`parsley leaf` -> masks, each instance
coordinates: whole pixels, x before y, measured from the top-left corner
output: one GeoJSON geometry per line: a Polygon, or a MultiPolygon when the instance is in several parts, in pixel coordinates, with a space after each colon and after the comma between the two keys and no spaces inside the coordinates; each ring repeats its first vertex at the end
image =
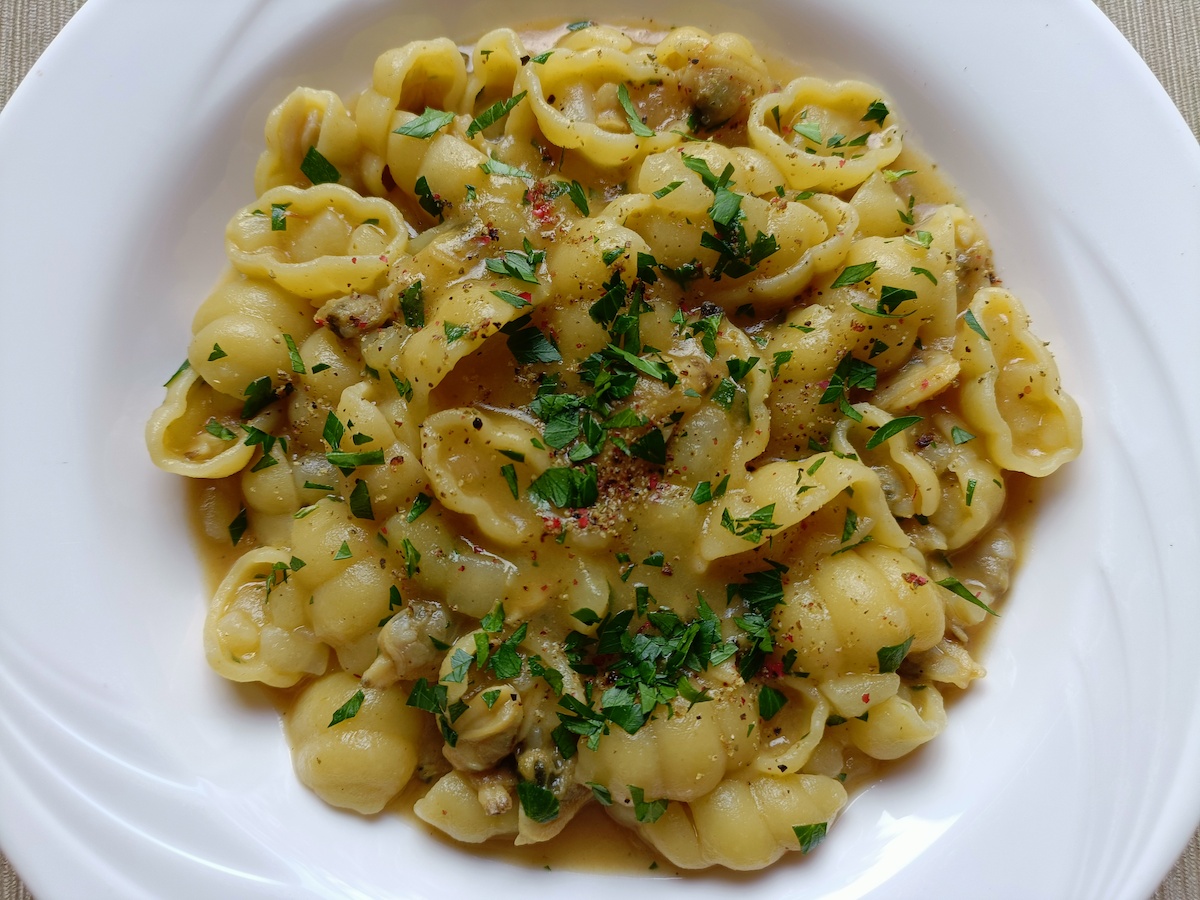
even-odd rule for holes
{"type": "Polygon", "coordinates": [[[890,112],[888,108],[882,100],[875,100],[869,106],[865,115],[862,117],[861,121],[873,121],[882,125],[890,112]]]}
{"type": "Polygon", "coordinates": [[[427,107],[421,115],[398,128],[392,133],[422,139],[426,139],[454,120],[454,113],[449,111],[440,111],[427,107]]]}
{"type": "Polygon", "coordinates": [[[598,501],[598,471],[596,465],[588,465],[583,468],[565,467],[550,468],[534,479],[529,488],[530,493],[559,509],[572,509],[590,507],[598,501]]]}
{"type": "Polygon", "coordinates": [[[935,582],[940,586],[946,588],[965,600],[979,607],[992,616],[998,616],[998,614],[983,602],[955,577],[949,577],[935,582]]]}
{"type": "Polygon", "coordinates": [[[771,503],[743,517],[734,518],[726,507],[722,512],[721,525],[732,534],[752,543],[757,543],[762,540],[764,530],[776,530],[781,526],[773,521],[773,515],[775,508],[775,504],[771,503]]]}
{"type": "Polygon", "coordinates": [[[356,479],[356,483],[350,497],[349,504],[352,514],[358,518],[371,520],[375,518],[372,506],[368,485],[363,479],[356,479]]]}
{"type": "Polygon", "coordinates": [[[787,695],[772,687],[765,685],[760,687],[758,698],[758,706],[759,716],[765,721],[772,719],[783,707],[788,701],[787,695]]]}
{"type": "Polygon", "coordinates": [[[618,100],[626,116],[627,121],[633,134],[640,137],[651,137],[655,136],[655,131],[644,124],[639,116],[632,102],[626,85],[622,83],[617,87],[618,100]]]}
{"type": "Polygon", "coordinates": [[[651,824],[657,821],[665,812],[669,801],[665,798],[646,802],[643,789],[632,785],[626,785],[634,802],[635,815],[638,822],[645,824],[651,824]]]}
{"type": "Polygon", "coordinates": [[[283,336],[288,349],[290,363],[293,372],[297,374],[308,374],[294,339],[290,334],[284,333],[283,336]]]}
{"type": "Polygon", "coordinates": [[[359,689],[342,706],[335,710],[327,727],[332,727],[344,721],[356,716],[360,710],[365,698],[363,690],[359,689]]]}
{"type": "Polygon", "coordinates": [[[528,315],[506,324],[502,330],[509,335],[506,342],[510,351],[519,364],[559,363],[563,361],[560,351],[552,339],[531,323],[528,315]]]}
{"type": "Polygon", "coordinates": [[[300,165],[300,170],[310,181],[314,186],[325,183],[337,183],[340,179],[340,171],[316,149],[315,145],[310,145],[306,154],[300,165]]]}
{"type": "Polygon", "coordinates": [[[527,817],[538,823],[543,823],[551,821],[557,818],[560,812],[560,804],[558,798],[548,789],[533,782],[520,781],[517,786],[517,791],[521,807],[527,817]]]}
{"type": "Polygon", "coordinates": [[[875,259],[865,263],[849,266],[844,269],[830,286],[832,288],[847,286],[859,283],[868,278],[877,270],[878,266],[875,259]]]}
{"type": "Polygon", "coordinates": [[[535,177],[530,173],[524,170],[505,163],[497,159],[493,156],[487,161],[480,165],[480,169],[487,174],[505,177],[528,179],[535,177]]]}
{"type": "Polygon", "coordinates": [[[503,478],[507,484],[514,499],[519,499],[519,491],[515,467],[511,464],[505,464],[500,470],[503,478]]]}
{"type": "Polygon", "coordinates": [[[411,328],[418,329],[425,326],[425,312],[423,298],[422,281],[418,280],[406,289],[401,298],[401,309],[405,325],[411,328]]]}
{"type": "Polygon", "coordinates": [[[799,843],[802,854],[806,855],[818,846],[825,839],[827,832],[827,823],[822,822],[813,824],[792,826],[799,843]]]}
{"type": "Polygon", "coordinates": [[[545,258],[545,251],[535,250],[529,241],[525,238],[523,251],[508,250],[502,257],[485,260],[485,265],[488,270],[494,273],[511,277],[530,284],[538,284],[536,269],[545,258]]]}
{"type": "Polygon", "coordinates": [[[914,640],[915,636],[911,636],[899,645],[883,647],[877,651],[877,657],[880,673],[889,673],[896,672],[908,653],[914,640]]]}
{"type": "Polygon", "coordinates": [[[974,314],[972,310],[968,308],[963,314],[963,318],[968,326],[985,340],[990,342],[990,338],[974,314]]]}
{"type": "Polygon", "coordinates": [[[568,197],[584,217],[589,216],[589,205],[585,189],[578,181],[572,180],[568,188],[568,197]]]}
{"type": "Polygon", "coordinates": [[[876,430],[866,443],[866,449],[870,450],[876,448],[895,435],[923,421],[921,416],[907,416],[892,419],[876,430]]]}
{"type": "Polygon", "coordinates": [[[444,221],[443,209],[447,204],[436,194],[431,189],[425,176],[421,175],[417,180],[414,187],[414,191],[418,199],[419,204],[423,210],[440,221],[444,221]]]}
{"type": "Polygon", "coordinates": [[[466,136],[470,138],[483,131],[505,116],[528,95],[526,91],[521,91],[520,93],[505,100],[497,101],[472,120],[466,131],[466,136]]]}
{"type": "Polygon", "coordinates": [[[229,524],[228,529],[232,544],[236,546],[248,527],[247,512],[246,508],[242,507],[239,512],[229,524]]]}

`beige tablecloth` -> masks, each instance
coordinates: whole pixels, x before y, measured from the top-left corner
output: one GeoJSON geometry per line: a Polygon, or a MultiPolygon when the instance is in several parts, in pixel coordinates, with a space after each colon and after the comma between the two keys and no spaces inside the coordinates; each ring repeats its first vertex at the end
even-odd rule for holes
{"type": "MultiPolygon", "coordinates": [[[[1181,110],[1193,133],[1200,136],[1200,0],[1095,0],[1102,10],[1109,16],[1142,55],[1181,110]]],[[[0,109],[45,48],[84,0],[0,0],[0,109]]],[[[1152,900],[1200,900],[1200,830],[1158,891],[1152,900]]],[[[0,900],[33,900],[5,858],[0,854],[0,900]]],[[[20,810],[1,809],[0,815],[20,817],[20,810]]]]}

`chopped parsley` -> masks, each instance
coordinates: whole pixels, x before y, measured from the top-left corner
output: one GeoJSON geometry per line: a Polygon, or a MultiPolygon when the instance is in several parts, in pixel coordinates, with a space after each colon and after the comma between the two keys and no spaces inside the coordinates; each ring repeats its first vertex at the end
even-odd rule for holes
{"type": "Polygon", "coordinates": [[[617,92],[619,102],[626,116],[627,121],[633,134],[639,137],[651,137],[655,136],[655,131],[647,126],[638,115],[637,111],[634,107],[627,88],[624,84],[619,84],[617,92]]]}
{"type": "Polygon", "coordinates": [[[372,507],[369,488],[366,482],[361,479],[356,479],[356,483],[350,497],[349,503],[352,514],[358,518],[370,520],[374,520],[375,516],[372,507]]]}
{"type": "Polygon", "coordinates": [[[501,330],[508,335],[506,343],[515,360],[521,364],[537,364],[560,363],[563,359],[557,346],[551,338],[530,322],[530,317],[526,315],[506,324],[501,330]]]}
{"type": "Polygon", "coordinates": [[[527,817],[538,823],[545,823],[556,819],[560,812],[560,804],[558,798],[548,789],[533,782],[525,781],[520,781],[517,786],[517,792],[521,807],[527,817]]]}
{"type": "Polygon", "coordinates": [[[501,161],[492,156],[485,162],[480,165],[480,169],[487,174],[492,175],[506,177],[526,179],[532,179],[534,176],[530,173],[517,167],[512,166],[501,161]]]}
{"type": "Polygon", "coordinates": [[[534,479],[529,488],[530,493],[551,505],[560,509],[573,509],[590,507],[598,501],[598,471],[596,465],[588,465],[582,468],[560,467],[550,468],[534,479]]]}
{"type": "Polygon", "coordinates": [[[780,691],[767,685],[760,686],[758,697],[758,709],[760,718],[768,722],[788,703],[788,698],[780,691]]]}
{"type": "Polygon", "coordinates": [[[827,832],[827,823],[822,822],[813,824],[792,826],[799,843],[802,854],[806,855],[818,846],[825,839],[827,832]]]}
{"type": "Polygon", "coordinates": [[[841,360],[830,378],[829,383],[818,402],[823,404],[836,403],[843,414],[857,421],[862,421],[862,416],[849,403],[849,392],[855,388],[869,391],[875,389],[877,382],[877,369],[869,363],[860,360],[847,353],[841,360]]]}
{"type": "Polygon", "coordinates": [[[754,544],[762,541],[764,531],[777,529],[782,526],[773,522],[773,515],[776,505],[772,503],[757,510],[744,517],[734,518],[727,509],[722,510],[721,525],[730,533],[754,544]]]}
{"type": "Polygon", "coordinates": [[[327,727],[332,727],[342,722],[355,717],[360,710],[365,698],[364,690],[359,689],[340,707],[335,710],[327,727]]]}
{"type": "Polygon", "coordinates": [[[432,191],[425,176],[420,176],[415,183],[414,190],[421,208],[432,217],[436,217],[440,222],[444,220],[444,207],[448,204],[440,198],[440,196],[432,191]]]}
{"type": "Polygon", "coordinates": [[[711,481],[703,481],[697,484],[692,493],[691,497],[692,501],[698,505],[709,502],[714,499],[722,497],[725,493],[731,476],[727,474],[721,480],[715,489],[711,485],[711,481]]]}
{"type": "Polygon", "coordinates": [[[589,216],[589,205],[586,190],[578,181],[572,180],[568,188],[568,197],[584,217],[589,216]]]}
{"type": "Polygon", "coordinates": [[[425,324],[425,312],[422,287],[422,281],[418,280],[406,288],[401,298],[401,309],[404,322],[407,327],[416,329],[423,328],[425,324]]]}
{"type": "Polygon", "coordinates": [[[976,436],[956,425],[951,428],[951,437],[954,444],[959,445],[964,444],[975,439],[976,436]]]}
{"type": "Polygon", "coordinates": [[[337,183],[340,179],[340,172],[333,164],[316,149],[315,145],[310,145],[300,165],[300,170],[310,181],[314,186],[325,183],[337,183]]]}
{"type": "Polygon", "coordinates": [[[998,614],[988,606],[956,578],[952,576],[935,582],[940,586],[944,587],[963,599],[982,609],[989,614],[993,616],[998,616],[998,614]]]}
{"type": "Polygon", "coordinates": [[[528,93],[524,91],[505,100],[497,101],[472,120],[466,131],[466,136],[470,138],[483,131],[504,117],[524,99],[528,93]]]}
{"type": "Polygon", "coordinates": [[[626,785],[634,802],[635,816],[638,822],[645,824],[651,824],[657,821],[665,812],[669,801],[665,798],[646,802],[643,789],[632,785],[626,785]]]}
{"type": "Polygon", "coordinates": [[[515,467],[511,464],[507,464],[501,467],[500,471],[511,493],[514,500],[519,498],[519,490],[515,467]]]}
{"type": "Polygon", "coordinates": [[[535,250],[528,240],[524,238],[523,251],[508,250],[499,258],[493,258],[485,260],[485,265],[488,270],[494,273],[514,278],[527,283],[535,285],[539,283],[536,272],[537,267],[541,264],[545,257],[545,251],[535,250]]]}
{"type": "Polygon", "coordinates": [[[893,419],[878,428],[866,443],[866,449],[871,450],[879,446],[892,437],[922,421],[922,416],[906,416],[893,419]]]}
{"type": "Polygon", "coordinates": [[[888,108],[882,100],[875,100],[869,106],[861,121],[876,122],[882,125],[890,112],[888,108]]]}
{"type": "Polygon", "coordinates": [[[238,513],[228,526],[228,530],[233,546],[237,545],[247,529],[248,525],[247,512],[246,508],[242,507],[238,513]]]}
{"type": "Polygon", "coordinates": [[[883,647],[877,651],[877,657],[880,673],[891,673],[896,672],[908,653],[915,637],[911,636],[899,645],[883,647]]]}
{"type": "Polygon", "coordinates": [[[849,266],[842,271],[829,287],[836,288],[857,284],[867,279],[879,268],[875,259],[865,263],[849,266]]]}
{"type": "Polygon", "coordinates": [[[987,334],[983,327],[974,314],[972,310],[968,308],[963,315],[964,322],[974,331],[982,337],[986,341],[990,342],[990,338],[987,334]]]}
{"type": "Polygon", "coordinates": [[[392,133],[422,139],[427,139],[454,120],[454,113],[449,111],[441,111],[427,107],[421,115],[398,128],[392,133]]]}

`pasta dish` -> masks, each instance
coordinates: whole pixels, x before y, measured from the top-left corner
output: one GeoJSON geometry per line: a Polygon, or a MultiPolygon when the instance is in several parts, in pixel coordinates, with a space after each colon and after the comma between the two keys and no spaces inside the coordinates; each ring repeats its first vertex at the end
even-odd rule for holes
{"type": "Polygon", "coordinates": [[[861,82],[777,77],[746,38],[685,27],[649,34],[580,21],[541,35],[494,30],[463,52],[451,39],[417,41],[381,54],[360,96],[297,87],[269,116],[252,201],[232,215],[224,239],[231,270],[195,313],[187,357],[146,429],[151,456],[162,469],[194,479],[203,540],[226,560],[204,624],[206,658],[220,676],[277,690],[298,778],[328,803],[371,815],[402,799],[429,825],[463,843],[550,841],[586,806],[597,805],[677,867],[755,869],[819,845],[854,786],[938,735],[947,723],[943,697],[983,676],[971,640],[997,611],[1016,565],[1012,495],[1023,479],[1048,476],[1081,450],[1080,416],[1018,299],[996,278],[985,233],[905,139],[896,109],[878,88],[861,82]]]}

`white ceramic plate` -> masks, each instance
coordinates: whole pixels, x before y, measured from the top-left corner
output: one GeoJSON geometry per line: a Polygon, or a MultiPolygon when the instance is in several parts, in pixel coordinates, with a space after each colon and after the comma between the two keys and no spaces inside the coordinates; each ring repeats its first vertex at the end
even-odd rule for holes
{"type": "Polygon", "coordinates": [[[575,2],[418,3],[414,0],[90,1],[43,58],[0,118],[0,304],[5,322],[0,381],[5,387],[0,518],[0,841],[38,897],[513,897],[527,895],[712,899],[736,887],[745,897],[1148,897],[1200,817],[1200,680],[1195,662],[1200,613],[1195,590],[1200,430],[1197,273],[1200,242],[1200,150],[1151,74],[1088,0],[1016,0],[1003,4],[929,0],[761,0],[736,10],[711,3],[575,2]],[[199,635],[206,595],[184,522],[179,481],[152,469],[142,443],[143,424],[182,356],[192,311],[223,265],[221,234],[228,214],[248,199],[265,114],[296,83],[349,92],[364,84],[376,53],[420,36],[475,37],[491,26],[543,18],[628,17],[654,9],[658,20],[740,30],[770,49],[871,79],[891,93],[917,140],[961,187],[994,240],[1000,271],[1029,307],[1085,414],[1086,452],[1053,482],[986,662],[991,675],[952,708],[950,729],[905,768],[855,799],[818,853],[752,877],[708,876],[684,881],[522,869],[445,847],[393,816],[366,820],[329,810],[295,782],[275,711],[254,693],[222,682],[205,667],[199,635]]]}

